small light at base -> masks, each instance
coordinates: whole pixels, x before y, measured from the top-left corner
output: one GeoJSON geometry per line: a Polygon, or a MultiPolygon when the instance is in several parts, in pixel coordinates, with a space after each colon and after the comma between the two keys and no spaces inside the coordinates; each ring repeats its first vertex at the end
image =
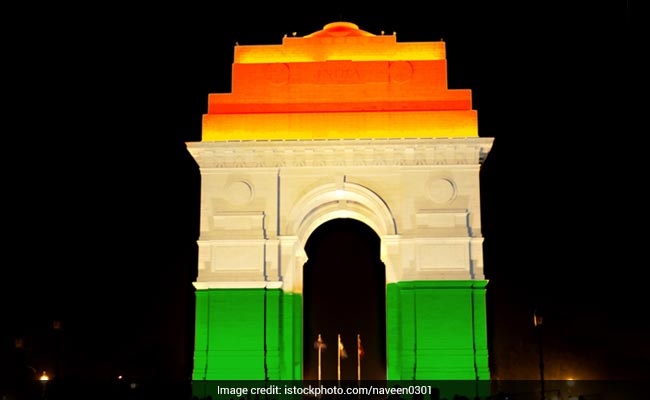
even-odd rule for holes
{"type": "Polygon", "coordinates": [[[47,381],[49,380],[49,376],[47,375],[45,371],[44,370],[40,378],[38,379],[42,381],[47,381]]]}
{"type": "Polygon", "coordinates": [[[574,378],[567,378],[567,385],[569,386],[573,386],[575,385],[575,381],[574,378]]]}

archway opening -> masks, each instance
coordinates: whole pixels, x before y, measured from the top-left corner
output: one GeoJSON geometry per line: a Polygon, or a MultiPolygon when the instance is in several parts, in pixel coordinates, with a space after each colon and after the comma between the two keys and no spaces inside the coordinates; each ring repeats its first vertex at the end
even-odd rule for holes
{"type": "Polygon", "coordinates": [[[314,344],[320,334],[327,347],[321,353],[321,380],[338,380],[338,338],[339,333],[348,357],[340,360],[341,380],[356,380],[358,375],[357,335],[360,335],[363,351],[360,366],[362,380],[386,380],[386,278],[385,267],[380,258],[380,237],[369,227],[356,219],[340,218],[323,223],[310,235],[305,247],[308,258],[303,270],[303,356],[303,379],[318,380],[318,351],[314,344]]]}

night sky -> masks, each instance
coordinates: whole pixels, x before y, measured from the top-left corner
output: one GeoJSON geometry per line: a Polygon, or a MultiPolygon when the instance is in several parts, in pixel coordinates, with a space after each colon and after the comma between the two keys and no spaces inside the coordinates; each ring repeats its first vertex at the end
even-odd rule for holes
{"type": "Polygon", "coordinates": [[[171,6],[148,10],[107,8],[73,10],[47,5],[45,9],[10,9],[5,17],[17,22],[5,51],[5,85],[3,165],[3,245],[0,366],[3,379],[20,379],[45,369],[66,377],[94,379],[122,375],[145,379],[187,379],[192,367],[194,305],[192,282],[196,277],[200,179],[197,168],[184,143],[201,139],[201,116],[206,112],[208,94],[229,92],[234,44],[280,44],[284,34],[307,35],[334,21],[347,20],[372,33],[396,31],[398,42],[445,40],[447,48],[449,89],[472,89],[474,109],[478,110],[480,136],[496,138],[481,172],[485,274],[488,280],[488,315],[492,376],[501,379],[537,379],[539,372],[532,314],[536,308],[544,315],[546,371],[548,379],[630,379],[650,376],[649,326],[642,287],[646,266],[629,224],[638,225],[637,216],[643,209],[624,177],[619,140],[635,146],[622,111],[627,83],[627,20],[623,9],[572,8],[560,2],[464,2],[435,2],[350,5],[346,2],[288,3],[201,7],[171,6]]]}

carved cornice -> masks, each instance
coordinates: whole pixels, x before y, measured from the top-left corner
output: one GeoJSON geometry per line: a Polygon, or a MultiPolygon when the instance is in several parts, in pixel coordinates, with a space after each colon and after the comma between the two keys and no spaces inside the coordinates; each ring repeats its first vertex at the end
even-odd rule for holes
{"type": "Polygon", "coordinates": [[[204,142],[195,142],[187,143],[188,149],[201,168],[254,168],[277,167],[320,167],[361,166],[415,166],[438,165],[474,165],[484,162],[492,146],[494,138],[473,138],[391,139],[353,139],[242,141],[204,142]]]}

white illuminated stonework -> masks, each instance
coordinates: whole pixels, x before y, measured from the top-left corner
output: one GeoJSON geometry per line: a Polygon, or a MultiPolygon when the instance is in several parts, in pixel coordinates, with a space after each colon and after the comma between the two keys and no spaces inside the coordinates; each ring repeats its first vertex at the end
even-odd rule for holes
{"type": "Polygon", "coordinates": [[[354,218],[370,226],[381,238],[381,258],[385,265],[387,282],[426,280],[484,280],[483,265],[479,176],[480,166],[491,149],[493,138],[370,139],[222,141],[188,143],[188,149],[199,165],[201,176],[201,215],[197,288],[258,287],[280,288],[295,293],[302,293],[302,267],[306,261],[305,245],[312,232],[326,221],[338,218],[354,218]]]}

